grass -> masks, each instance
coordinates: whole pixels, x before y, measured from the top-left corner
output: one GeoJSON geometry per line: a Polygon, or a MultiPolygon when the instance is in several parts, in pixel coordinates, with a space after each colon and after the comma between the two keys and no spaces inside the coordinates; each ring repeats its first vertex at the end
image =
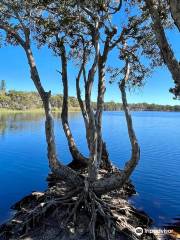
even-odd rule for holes
{"type": "MultiPolygon", "coordinates": [[[[14,109],[0,108],[0,113],[44,113],[44,109],[43,108],[37,109],[32,109],[22,110],[14,109]]],[[[80,108],[76,108],[78,107],[74,108],[69,108],[69,112],[79,112],[80,110],[80,108]]],[[[55,108],[54,109],[53,107],[52,112],[55,112],[60,113],[61,111],[61,109],[55,108]]]]}

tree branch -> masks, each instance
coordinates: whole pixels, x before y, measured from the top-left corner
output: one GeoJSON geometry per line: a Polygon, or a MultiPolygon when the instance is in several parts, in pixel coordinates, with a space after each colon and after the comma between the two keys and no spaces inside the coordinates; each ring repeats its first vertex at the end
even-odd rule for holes
{"type": "Polygon", "coordinates": [[[171,14],[175,24],[180,32],[180,1],[178,0],[169,0],[170,4],[170,8],[171,14]]]}
{"type": "Polygon", "coordinates": [[[180,96],[180,65],[178,61],[175,57],[174,53],[169,43],[168,42],[160,17],[158,10],[158,7],[155,1],[153,0],[145,0],[146,4],[147,7],[150,13],[153,23],[154,32],[156,36],[157,43],[161,51],[161,54],[164,61],[172,75],[173,78],[176,86],[173,92],[175,95],[176,96],[180,96]]]}
{"type": "Polygon", "coordinates": [[[122,188],[123,186],[129,178],[138,163],[140,156],[140,150],[136,136],[134,130],[131,116],[129,112],[126,95],[125,89],[125,85],[129,77],[130,71],[130,67],[128,61],[126,63],[126,73],[124,78],[119,85],[122,97],[123,107],[125,114],[129,137],[131,144],[132,149],[131,152],[131,156],[130,160],[126,162],[124,169],[121,173],[117,174],[105,179],[101,179],[95,182],[93,186],[94,187],[94,191],[98,194],[104,194],[108,192],[113,190],[122,188]]]}
{"type": "Polygon", "coordinates": [[[25,42],[20,36],[13,28],[8,25],[5,24],[1,22],[0,25],[0,29],[4,30],[5,32],[13,36],[20,45],[24,48],[25,46],[25,42]]]}

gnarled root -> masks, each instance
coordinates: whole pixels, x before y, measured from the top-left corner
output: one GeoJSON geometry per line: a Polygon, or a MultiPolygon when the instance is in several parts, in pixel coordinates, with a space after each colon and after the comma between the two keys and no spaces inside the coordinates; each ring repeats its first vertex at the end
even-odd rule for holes
{"type": "Polygon", "coordinates": [[[56,234],[59,239],[105,239],[107,240],[120,239],[121,234],[130,236],[130,239],[138,239],[135,233],[135,229],[138,225],[138,218],[134,212],[133,208],[129,206],[126,200],[121,198],[118,194],[118,190],[113,196],[109,195],[99,197],[89,187],[88,192],[85,188],[69,189],[61,185],[60,187],[55,186],[46,192],[35,200],[33,195],[33,201],[28,200],[28,204],[26,204],[24,199],[19,203],[16,206],[19,211],[9,223],[1,227],[0,232],[0,240],[3,235],[5,237],[1,239],[23,239],[22,234],[28,235],[38,227],[46,229],[48,227],[56,228],[56,234]],[[134,221],[131,220],[136,216],[134,221]]]}

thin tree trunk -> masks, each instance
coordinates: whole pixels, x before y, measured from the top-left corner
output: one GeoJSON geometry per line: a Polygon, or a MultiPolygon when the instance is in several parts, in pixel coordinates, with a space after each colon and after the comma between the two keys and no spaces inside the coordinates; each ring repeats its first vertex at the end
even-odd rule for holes
{"type": "Polygon", "coordinates": [[[81,178],[71,169],[67,167],[62,165],[58,160],[57,156],[55,140],[54,131],[54,122],[53,117],[51,111],[51,107],[50,100],[51,92],[45,92],[41,84],[40,78],[37,70],[32,52],[29,45],[29,47],[25,48],[24,48],[26,53],[31,73],[31,77],[37,89],[43,103],[46,119],[45,123],[45,127],[46,139],[48,147],[48,152],[49,166],[52,172],[56,174],[72,185],[77,186],[77,184],[83,184],[83,182],[81,178]]]}
{"type": "Polygon", "coordinates": [[[85,85],[85,98],[86,110],[88,115],[89,121],[89,146],[90,154],[88,170],[88,176],[90,185],[96,180],[97,176],[98,169],[97,154],[97,129],[95,116],[92,105],[91,100],[91,93],[94,80],[95,74],[96,73],[98,64],[100,51],[99,42],[99,37],[98,28],[99,24],[97,20],[96,28],[93,34],[93,38],[95,50],[95,54],[94,61],[91,68],[88,73],[88,77],[87,81],[85,85]]]}
{"type": "Polygon", "coordinates": [[[77,147],[75,142],[69,125],[68,118],[68,87],[67,68],[67,60],[65,48],[62,41],[61,43],[60,41],[59,45],[61,53],[62,74],[63,90],[63,103],[61,116],[63,128],[67,139],[68,141],[69,149],[73,158],[74,165],[78,164],[78,167],[86,167],[88,159],[81,154],[77,147]]]}
{"type": "Polygon", "coordinates": [[[98,68],[98,94],[97,103],[96,120],[97,127],[98,139],[97,143],[98,145],[98,151],[97,155],[98,161],[98,165],[100,166],[102,159],[102,148],[103,144],[102,139],[102,116],[104,105],[104,95],[106,90],[105,85],[105,61],[103,61],[102,56],[99,57],[98,68]]]}
{"type": "Polygon", "coordinates": [[[169,0],[170,4],[170,8],[171,14],[175,24],[180,32],[180,1],[178,0],[169,0]]]}
{"type": "MultiPolygon", "coordinates": [[[[99,59],[98,69],[99,73],[98,74],[99,77],[97,78],[99,79],[98,84],[98,95],[97,106],[96,117],[97,121],[98,137],[98,164],[103,168],[109,170],[111,169],[111,163],[109,159],[109,155],[106,148],[106,145],[102,138],[102,115],[104,107],[104,95],[106,90],[105,85],[105,63],[107,59],[107,55],[104,54],[101,58],[101,55],[99,59]]],[[[107,53],[108,55],[108,50],[107,53]]],[[[106,49],[106,46],[105,47],[106,49]]]]}
{"type": "Polygon", "coordinates": [[[124,183],[126,183],[132,173],[137,165],[140,157],[140,149],[138,143],[133,126],[132,120],[128,107],[127,99],[126,96],[125,85],[129,77],[130,68],[128,62],[126,65],[126,74],[124,78],[119,85],[122,97],[123,107],[125,114],[128,129],[128,133],[131,145],[132,150],[131,151],[131,156],[130,160],[126,163],[123,171],[118,175],[114,175],[106,179],[101,179],[95,182],[93,186],[94,187],[94,191],[98,194],[103,194],[115,189],[119,189],[119,188],[123,187],[124,183]]]}
{"type": "MultiPolygon", "coordinates": [[[[80,82],[80,78],[83,71],[84,65],[84,63],[82,63],[82,65],[80,69],[79,73],[76,79],[76,84],[77,98],[80,106],[84,121],[86,130],[86,137],[88,146],[90,149],[90,142],[89,135],[90,130],[89,125],[89,120],[88,115],[86,109],[86,107],[82,99],[81,95],[80,82]]],[[[102,161],[101,162],[100,167],[104,169],[109,170],[111,169],[111,163],[109,159],[109,155],[106,147],[106,143],[102,140],[102,155],[101,157],[102,161]]],[[[86,85],[86,80],[84,80],[84,81],[86,85]]]]}
{"type": "Polygon", "coordinates": [[[158,2],[154,0],[145,0],[146,4],[151,16],[153,23],[154,32],[156,36],[157,43],[161,51],[161,54],[164,61],[168,68],[171,73],[175,83],[175,89],[172,90],[172,91],[177,97],[180,96],[180,65],[178,61],[175,57],[174,53],[169,43],[168,42],[160,17],[158,10],[158,2]]]}
{"type": "Polygon", "coordinates": [[[89,80],[87,83],[85,87],[85,89],[86,101],[85,99],[87,112],[89,119],[89,137],[88,135],[89,141],[89,146],[90,156],[88,170],[88,175],[90,183],[94,182],[96,180],[98,168],[97,159],[97,132],[95,118],[93,110],[91,103],[91,91],[93,78],[91,78],[91,76],[92,68],[89,73],[89,80]]]}
{"type": "MultiPolygon", "coordinates": [[[[78,74],[77,78],[76,79],[76,87],[77,97],[81,110],[82,115],[83,117],[86,130],[86,137],[89,150],[90,148],[90,137],[89,139],[90,134],[89,123],[89,118],[87,112],[86,107],[82,99],[81,94],[80,84],[80,80],[82,73],[83,72],[83,74],[85,78],[85,73],[83,71],[84,71],[85,71],[84,67],[85,63],[85,59],[83,59],[83,62],[78,74]]],[[[85,83],[86,85],[86,80],[84,81],[85,83]]]]}
{"type": "Polygon", "coordinates": [[[109,158],[109,154],[107,150],[106,144],[102,139],[102,149],[101,160],[100,167],[103,169],[110,171],[112,168],[111,160],[109,158]]]}
{"type": "Polygon", "coordinates": [[[97,124],[98,140],[97,145],[98,143],[98,153],[97,157],[98,159],[98,163],[101,167],[106,169],[109,170],[111,169],[111,161],[109,160],[109,156],[107,151],[105,142],[103,142],[102,135],[102,115],[104,107],[104,95],[106,90],[105,83],[105,66],[107,59],[109,51],[109,46],[111,38],[114,35],[108,35],[106,39],[106,40],[102,56],[101,55],[99,56],[98,67],[98,94],[97,103],[96,120],[97,124]]]}

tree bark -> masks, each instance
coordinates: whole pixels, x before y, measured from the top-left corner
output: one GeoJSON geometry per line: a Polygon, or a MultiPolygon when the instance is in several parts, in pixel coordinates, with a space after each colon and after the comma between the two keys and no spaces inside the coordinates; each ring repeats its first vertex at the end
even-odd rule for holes
{"type": "MultiPolygon", "coordinates": [[[[81,94],[80,83],[80,79],[83,72],[84,77],[85,79],[85,58],[83,58],[83,62],[79,71],[78,75],[76,79],[76,89],[77,97],[81,110],[81,111],[84,121],[86,132],[86,138],[89,150],[90,148],[90,140],[89,135],[90,137],[89,121],[89,117],[87,113],[86,107],[82,99],[81,94]]],[[[86,85],[86,80],[84,82],[86,85]]]]}
{"type": "Polygon", "coordinates": [[[97,157],[98,165],[100,166],[102,159],[102,148],[103,144],[102,139],[102,116],[104,105],[104,95],[106,90],[105,85],[105,60],[107,59],[103,59],[103,58],[100,54],[99,58],[98,67],[98,93],[97,104],[96,119],[98,138],[97,145],[98,143],[98,150],[97,157]]]}
{"type": "Polygon", "coordinates": [[[161,51],[161,54],[164,61],[172,75],[172,79],[173,78],[175,83],[175,87],[172,91],[176,97],[180,97],[180,65],[178,61],[175,57],[174,53],[169,43],[168,42],[160,17],[158,10],[158,6],[157,1],[153,0],[145,0],[146,4],[147,7],[150,13],[153,23],[154,32],[156,36],[157,43],[161,51]]]}
{"type": "Polygon", "coordinates": [[[97,124],[98,140],[97,145],[98,143],[98,148],[97,146],[98,152],[97,159],[99,166],[105,169],[110,170],[111,168],[111,162],[109,159],[109,155],[106,148],[106,145],[102,138],[102,115],[104,107],[104,95],[106,90],[105,85],[105,63],[107,59],[107,56],[103,55],[104,56],[100,56],[98,66],[98,80],[99,78],[98,85],[98,96],[97,103],[96,120],[97,124]]]}
{"type": "Polygon", "coordinates": [[[90,70],[87,85],[86,83],[85,89],[86,101],[85,99],[87,112],[89,118],[88,135],[89,133],[88,139],[89,137],[89,148],[90,154],[89,159],[88,174],[89,180],[91,183],[95,181],[97,176],[98,167],[97,158],[97,132],[95,118],[93,109],[91,103],[91,91],[94,78],[93,76],[92,78],[93,73],[92,73],[95,69],[93,71],[94,65],[93,68],[90,70]]]}
{"type": "Polygon", "coordinates": [[[109,157],[109,154],[107,149],[106,144],[103,140],[102,138],[102,149],[101,160],[100,167],[103,169],[110,171],[112,169],[112,165],[111,161],[109,157]]]}
{"type": "Polygon", "coordinates": [[[88,115],[89,121],[89,147],[90,153],[88,171],[88,176],[90,185],[96,180],[97,176],[98,169],[97,154],[97,131],[96,120],[91,101],[91,93],[94,80],[95,74],[97,70],[99,58],[100,51],[99,40],[99,33],[98,31],[99,23],[97,20],[96,25],[92,37],[94,46],[95,48],[95,54],[93,63],[91,68],[88,73],[88,76],[87,81],[85,85],[85,98],[86,110],[88,115]]]}
{"type": "Polygon", "coordinates": [[[110,48],[110,42],[113,35],[112,33],[109,33],[106,38],[105,45],[104,44],[103,54],[99,56],[98,67],[98,95],[97,102],[96,121],[97,126],[98,140],[97,139],[98,148],[97,146],[98,152],[97,159],[99,166],[100,166],[109,170],[111,169],[111,161],[109,160],[109,156],[107,151],[105,142],[103,142],[102,135],[102,115],[104,107],[104,95],[106,90],[105,83],[105,68],[108,55],[110,48]]]}
{"type": "Polygon", "coordinates": [[[45,112],[46,119],[45,124],[46,142],[47,140],[48,152],[49,166],[52,172],[56,174],[72,185],[77,186],[76,184],[83,184],[83,182],[81,178],[71,169],[67,167],[62,165],[58,160],[57,156],[55,140],[54,131],[54,122],[53,117],[51,111],[51,107],[50,100],[51,92],[45,92],[43,87],[42,87],[39,75],[37,70],[32,52],[30,48],[30,46],[24,48],[25,50],[28,61],[30,68],[31,73],[31,77],[35,85],[42,100],[45,112]]]}
{"type": "Polygon", "coordinates": [[[61,116],[63,128],[68,142],[69,149],[73,158],[74,165],[76,165],[77,164],[79,166],[86,167],[88,159],[81,154],[77,147],[70,128],[68,120],[68,86],[67,67],[67,60],[65,48],[63,43],[62,40],[59,44],[61,55],[62,73],[63,91],[63,103],[61,116]]]}
{"type": "Polygon", "coordinates": [[[169,0],[170,4],[170,8],[172,19],[173,17],[174,22],[180,32],[180,1],[178,0],[169,0]]]}
{"type": "MultiPolygon", "coordinates": [[[[80,78],[83,71],[84,65],[84,63],[82,63],[80,70],[76,79],[76,86],[77,98],[80,106],[84,121],[86,130],[86,137],[88,146],[90,149],[90,141],[89,137],[90,135],[89,120],[88,115],[86,109],[86,107],[82,99],[81,95],[80,82],[80,78]]],[[[101,158],[102,160],[100,166],[100,167],[104,169],[109,170],[111,169],[111,161],[110,161],[108,152],[106,147],[106,143],[102,140],[102,154],[101,158]]],[[[86,84],[86,79],[85,82],[84,80],[85,84],[86,84]]]]}
{"type": "Polygon", "coordinates": [[[94,191],[98,194],[104,194],[112,190],[121,188],[127,181],[137,165],[140,157],[140,149],[135,133],[133,126],[132,120],[128,107],[127,99],[126,96],[125,85],[129,77],[130,68],[128,63],[127,61],[126,68],[126,74],[124,78],[119,85],[122,97],[123,107],[125,113],[126,121],[128,129],[128,133],[131,145],[131,156],[130,160],[126,163],[123,171],[117,175],[117,174],[105,179],[101,179],[95,182],[93,186],[94,187],[94,191]]]}

